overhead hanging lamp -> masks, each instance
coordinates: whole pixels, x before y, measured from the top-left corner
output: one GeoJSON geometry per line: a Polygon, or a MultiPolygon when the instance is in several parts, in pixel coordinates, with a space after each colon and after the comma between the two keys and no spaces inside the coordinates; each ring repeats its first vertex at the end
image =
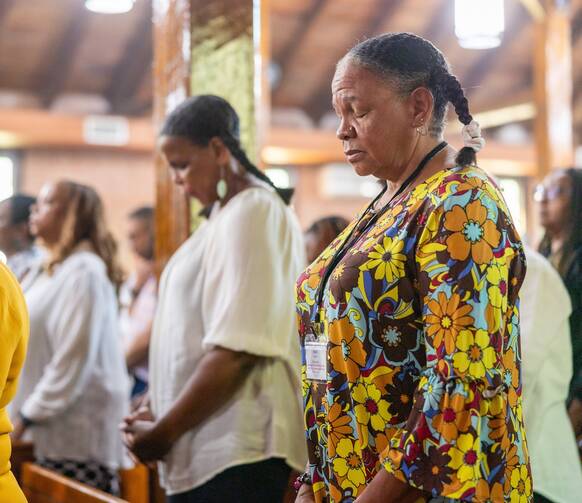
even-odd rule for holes
{"type": "Polygon", "coordinates": [[[455,33],[462,48],[470,49],[489,49],[494,48],[500,45],[505,26],[504,5],[504,0],[455,0],[455,33]]]}
{"type": "Polygon", "coordinates": [[[135,0],[85,0],[85,7],[92,12],[108,14],[119,14],[128,12],[134,7],[135,0]]]}

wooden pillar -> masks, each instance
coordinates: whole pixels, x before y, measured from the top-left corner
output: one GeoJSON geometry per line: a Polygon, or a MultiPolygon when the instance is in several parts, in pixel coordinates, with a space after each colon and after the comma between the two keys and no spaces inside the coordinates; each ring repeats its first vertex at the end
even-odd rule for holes
{"type": "Polygon", "coordinates": [[[572,97],[572,57],[570,19],[567,3],[561,0],[544,0],[543,5],[545,12],[536,22],[534,70],[534,83],[537,114],[535,121],[535,136],[538,159],[538,177],[542,177],[552,169],[571,165],[574,157],[573,146],[572,97]]]}
{"type": "MultiPolygon", "coordinates": [[[[222,96],[232,104],[240,116],[242,144],[253,161],[258,162],[260,149],[264,142],[269,121],[270,96],[267,78],[269,51],[268,25],[269,21],[268,0],[154,0],[154,123],[159,129],[166,114],[187,96],[197,94],[213,94],[222,96]]],[[[180,192],[172,184],[168,169],[158,155],[156,163],[157,181],[157,260],[159,271],[174,251],[187,237],[191,229],[196,226],[199,205],[194,202],[190,208],[180,192]]]]}
{"type": "Polygon", "coordinates": [[[215,94],[223,97],[229,101],[237,111],[241,119],[241,137],[243,145],[253,161],[259,162],[259,146],[264,143],[265,129],[268,125],[269,95],[266,74],[268,59],[268,0],[192,0],[192,59],[191,90],[192,94],[215,94]]]}
{"type": "MultiPolygon", "coordinates": [[[[190,0],[153,0],[154,72],[154,130],[156,135],[162,125],[166,115],[189,95],[190,65],[190,0]]],[[[156,262],[158,275],[169,258],[189,234],[189,208],[187,200],[182,191],[173,184],[168,167],[156,150],[155,164],[156,174],[156,262]]]]}

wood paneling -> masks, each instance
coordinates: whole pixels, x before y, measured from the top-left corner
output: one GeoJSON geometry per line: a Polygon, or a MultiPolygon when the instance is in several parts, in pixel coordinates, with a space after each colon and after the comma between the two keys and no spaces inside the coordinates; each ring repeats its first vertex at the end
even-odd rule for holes
{"type": "MultiPolygon", "coordinates": [[[[159,130],[167,113],[189,95],[190,79],[190,49],[191,23],[190,18],[191,8],[189,0],[153,0],[154,41],[154,130],[159,130]]],[[[156,262],[158,273],[160,273],[170,257],[189,234],[189,207],[187,199],[181,190],[173,184],[169,170],[161,156],[157,151],[155,165],[156,175],[156,262]]]]}

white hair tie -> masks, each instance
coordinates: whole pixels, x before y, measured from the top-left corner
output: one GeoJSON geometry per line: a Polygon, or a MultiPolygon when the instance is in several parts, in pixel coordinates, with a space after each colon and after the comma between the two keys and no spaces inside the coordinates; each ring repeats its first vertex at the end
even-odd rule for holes
{"type": "Polygon", "coordinates": [[[464,147],[468,147],[472,149],[477,153],[485,146],[485,141],[481,134],[481,130],[480,126],[478,122],[473,119],[469,124],[464,126],[462,129],[462,135],[464,147]]]}

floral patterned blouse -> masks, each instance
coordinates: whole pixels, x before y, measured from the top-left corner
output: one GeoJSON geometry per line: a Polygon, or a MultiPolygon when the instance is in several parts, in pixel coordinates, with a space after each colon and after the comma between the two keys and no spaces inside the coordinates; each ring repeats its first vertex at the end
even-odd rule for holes
{"type": "Polygon", "coordinates": [[[498,188],[479,167],[456,168],[439,172],[412,190],[397,197],[370,228],[371,211],[354,221],[297,280],[297,304],[303,359],[303,386],[304,414],[313,488],[317,503],[353,502],[382,467],[402,481],[437,497],[476,502],[530,502],[533,491],[522,415],[518,293],[525,274],[525,260],[522,245],[498,188]],[[326,380],[309,380],[306,376],[305,340],[328,343],[326,380]],[[353,244],[331,272],[318,308],[317,291],[333,256],[347,239],[353,244]]]}

